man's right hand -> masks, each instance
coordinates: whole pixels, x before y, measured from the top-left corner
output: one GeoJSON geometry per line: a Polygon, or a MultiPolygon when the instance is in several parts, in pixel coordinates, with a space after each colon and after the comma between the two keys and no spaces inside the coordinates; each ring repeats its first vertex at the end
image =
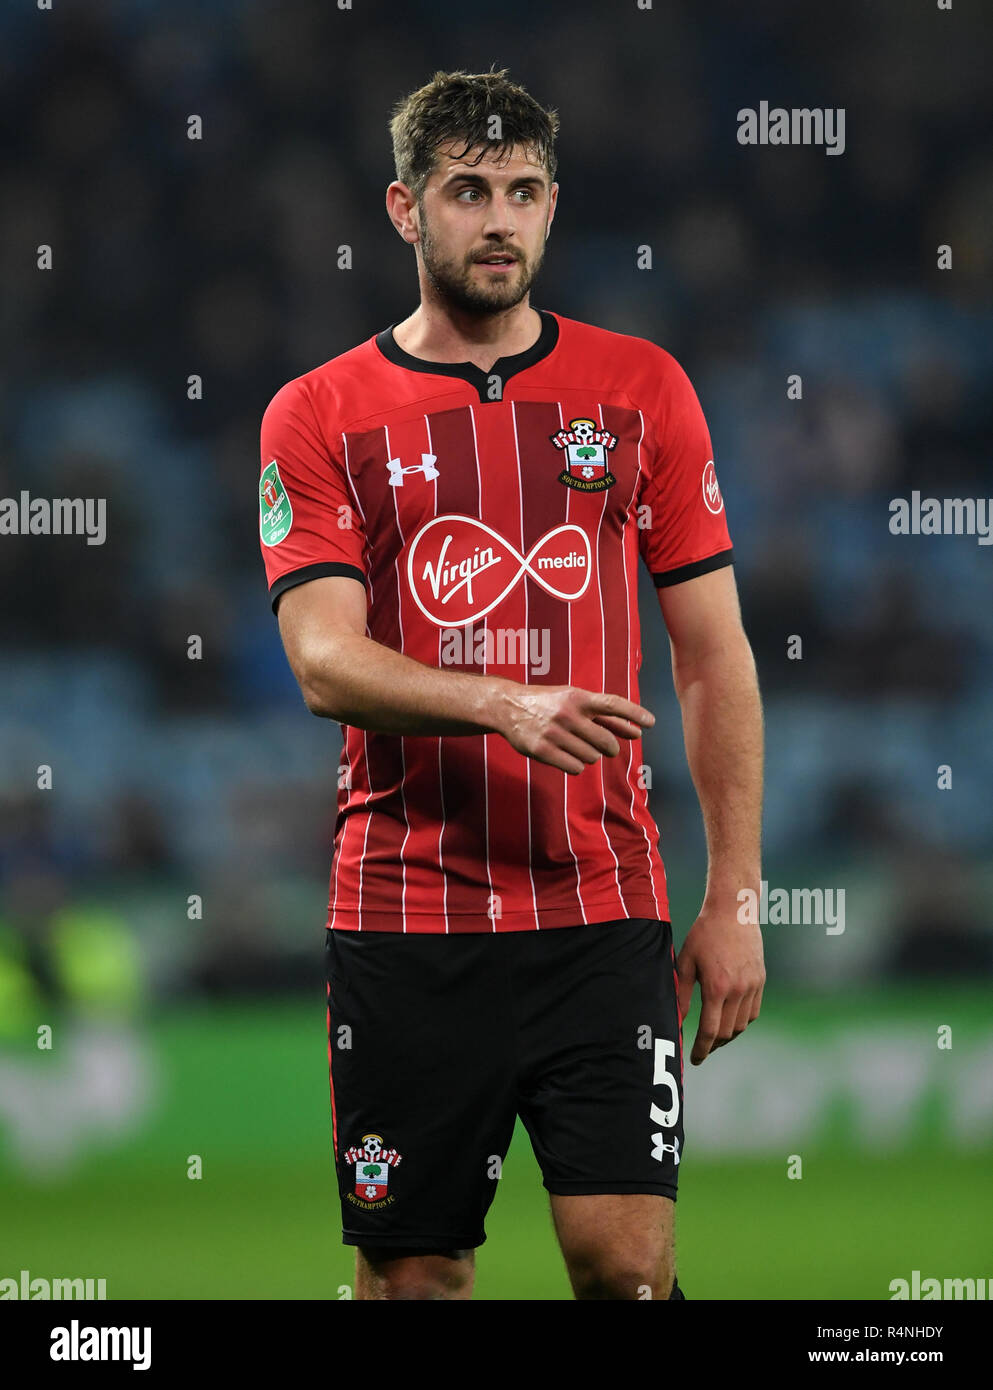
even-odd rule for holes
{"type": "Polygon", "coordinates": [[[495,709],[493,728],[519,753],[575,776],[603,755],[614,756],[620,751],[619,738],[631,740],[639,737],[644,729],[654,726],[655,717],[649,710],[618,695],[590,691],[570,686],[529,686],[502,681],[495,709]]]}

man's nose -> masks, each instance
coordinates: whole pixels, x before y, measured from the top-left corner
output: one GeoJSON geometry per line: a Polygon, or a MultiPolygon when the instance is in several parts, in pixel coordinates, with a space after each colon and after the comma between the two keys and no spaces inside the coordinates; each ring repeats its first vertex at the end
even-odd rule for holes
{"type": "Polygon", "coordinates": [[[491,200],[487,217],[484,222],[483,233],[489,237],[498,237],[502,239],[508,239],[514,236],[516,229],[516,224],[514,214],[510,204],[501,198],[497,197],[491,200]]]}

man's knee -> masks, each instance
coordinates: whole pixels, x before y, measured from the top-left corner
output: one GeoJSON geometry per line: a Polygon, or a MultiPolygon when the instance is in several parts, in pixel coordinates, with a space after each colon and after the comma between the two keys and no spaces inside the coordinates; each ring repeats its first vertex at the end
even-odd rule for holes
{"type": "Polygon", "coordinates": [[[570,1262],[570,1275],[576,1299],[649,1300],[668,1300],[674,1284],[674,1273],[671,1252],[667,1250],[660,1254],[657,1249],[641,1250],[600,1248],[574,1255],[570,1262]]]}
{"type": "Polygon", "coordinates": [[[461,1250],[417,1252],[360,1248],[357,1254],[357,1296],[361,1299],[408,1300],[466,1299],[471,1295],[474,1273],[473,1250],[461,1250]]]}

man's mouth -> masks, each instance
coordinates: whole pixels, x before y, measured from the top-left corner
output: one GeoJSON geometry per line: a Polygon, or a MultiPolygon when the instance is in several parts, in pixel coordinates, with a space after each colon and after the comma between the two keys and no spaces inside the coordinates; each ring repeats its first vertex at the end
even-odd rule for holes
{"type": "Polygon", "coordinates": [[[494,269],[499,269],[506,270],[513,267],[517,262],[517,258],[511,254],[503,253],[495,253],[488,256],[477,259],[476,264],[482,264],[494,269]]]}

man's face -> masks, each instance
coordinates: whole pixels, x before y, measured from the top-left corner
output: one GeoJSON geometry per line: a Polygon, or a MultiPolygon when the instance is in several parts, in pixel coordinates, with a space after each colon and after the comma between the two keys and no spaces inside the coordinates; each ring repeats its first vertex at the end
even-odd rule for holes
{"type": "MultiPolygon", "coordinates": [[[[418,206],[419,243],[425,269],[437,293],[458,310],[480,316],[513,308],[528,292],[543,259],[545,241],[557,195],[557,184],[550,187],[544,166],[532,163],[520,146],[498,160],[489,150],[477,165],[467,162],[478,154],[478,147],[457,160],[442,148],[418,206]]],[[[461,151],[457,144],[446,148],[461,151]]]]}

